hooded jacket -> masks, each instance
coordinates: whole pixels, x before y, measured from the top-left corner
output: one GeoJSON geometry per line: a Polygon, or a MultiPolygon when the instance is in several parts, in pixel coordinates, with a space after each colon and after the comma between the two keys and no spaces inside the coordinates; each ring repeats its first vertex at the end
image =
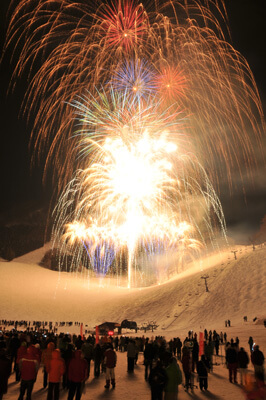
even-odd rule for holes
{"type": "Polygon", "coordinates": [[[52,357],[52,352],[53,352],[55,348],[55,344],[53,342],[49,342],[46,349],[42,352],[42,363],[46,369],[47,367],[47,365],[50,361],[52,357]]]}
{"type": "Polygon", "coordinates": [[[86,360],[82,357],[82,353],[81,350],[76,350],[74,354],[74,356],[70,361],[68,369],[68,377],[69,381],[70,381],[78,383],[79,382],[83,382],[87,377],[88,364],[86,360]]]}
{"type": "Polygon", "coordinates": [[[21,358],[19,362],[19,366],[21,373],[21,379],[26,381],[31,380],[35,380],[38,372],[39,364],[36,358],[35,350],[33,346],[30,346],[27,350],[26,354],[21,358]]]}
{"type": "Polygon", "coordinates": [[[115,368],[117,360],[117,356],[115,352],[112,348],[107,348],[107,349],[104,354],[106,367],[109,368],[115,368]]]}
{"type": "Polygon", "coordinates": [[[20,347],[19,348],[17,353],[16,364],[19,364],[20,359],[24,357],[26,355],[27,351],[27,346],[26,342],[22,342],[20,347]]]}
{"type": "Polygon", "coordinates": [[[48,374],[48,378],[49,382],[53,383],[57,383],[60,382],[61,378],[65,372],[65,363],[63,359],[61,358],[60,351],[61,350],[57,349],[52,352],[52,358],[47,362],[46,366],[46,370],[48,374]]]}
{"type": "Polygon", "coordinates": [[[178,384],[179,386],[182,382],[182,373],[177,363],[173,361],[166,369],[167,379],[166,387],[165,388],[165,392],[172,393],[176,393],[178,389],[178,384]]]}

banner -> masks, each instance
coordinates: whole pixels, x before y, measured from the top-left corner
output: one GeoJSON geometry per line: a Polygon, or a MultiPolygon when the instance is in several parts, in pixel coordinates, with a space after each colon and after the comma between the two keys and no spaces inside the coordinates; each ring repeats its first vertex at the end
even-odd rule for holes
{"type": "Polygon", "coordinates": [[[204,334],[205,333],[201,332],[199,334],[199,356],[203,355],[204,353],[204,334]]]}
{"type": "Polygon", "coordinates": [[[80,335],[82,339],[84,338],[83,335],[83,323],[81,323],[80,328],[80,335]]]}

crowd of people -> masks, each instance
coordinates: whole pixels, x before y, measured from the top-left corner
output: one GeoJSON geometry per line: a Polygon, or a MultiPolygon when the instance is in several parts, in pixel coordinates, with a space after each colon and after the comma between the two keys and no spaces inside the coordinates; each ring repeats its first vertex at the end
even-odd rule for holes
{"type": "Polygon", "coordinates": [[[0,400],[7,391],[10,374],[14,372],[16,382],[20,382],[20,387],[18,399],[23,400],[26,392],[28,400],[30,400],[40,365],[43,371],[43,388],[47,388],[47,400],[58,400],[60,395],[60,389],[68,390],[68,400],[80,399],[86,382],[92,374],[96,379],[102,374],[106,374],[105,391],[116,386],[115,370],[117,362],[117,351],[125,353],[127,357],[127,374],[132,374],[138,359],[139,353],[143,353],[144,373],[144,378],[150,385],[152,400],[171,399],[177,399],[179,386],[184,382],[185,391],[193,390],[196,385],[194,379],[196,375],[200,390],[208,391],[208,375],[214,369],[213,357],[220,357],[223,363],[223,358],[220,354],[220,346],[224,347],[224,360],[228,368],[230,382],[237,383],[238,371],[241,385],[248,387],[248,377],[247,370],[250,360],[254,368],[254,375],[260,389],[265,391],[264,376],[264,356],[258,345],[254,345],[252,337],[248,340],[250,355],[240,346],[238,337],[228,341],[226,332],[204,331],[204,339],[201,343],[197,335],[190,330],[184,341],[177,337],[167,341],[161,335],[154,338],[103,335],[99,338],[94,335],[82,336],[51,332],[42,329],[34,330],[28,329],[23,330],[13,329],[0,331],[0,400]]]}

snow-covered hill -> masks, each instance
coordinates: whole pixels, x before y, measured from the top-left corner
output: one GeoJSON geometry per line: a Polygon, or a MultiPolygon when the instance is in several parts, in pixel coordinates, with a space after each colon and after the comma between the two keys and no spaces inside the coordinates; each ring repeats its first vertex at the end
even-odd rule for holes
{"type": "Polygon", "coordinates": [[[218,325],[223,324],[225,319],[231,319],[235,324],[242,322],[244,314],[248,317],[248,321],[256,317],[261,319],[266,317],[266,248],[262,246],[252,250],[251,246],[238,248],[236,261],[231,248],[221,254],[214,256],[199,266],[162,285],[140,289],[129,289],[112,286],[108,280],[100,282],[88,280],[86,274],[72,273],[60,273],[42,268],[37,264],[41,259],[49,245],[9,262],[0,262],[0,271],[1,277],[0,286],[1,318],[14,319],[65,321],[81,321],[91,327],[106,320],[121,321],[126,318],[136,320],[140,326],[144,322],[155,321],[159,326],[159,330],[170,333],[180,329],[185,329],[189,326],[198,329],[203,326],[218,325]],[[208,274],[207,283],[209,291],[206,293],[205,280],[201,278],[204,274],[208,274]]]}

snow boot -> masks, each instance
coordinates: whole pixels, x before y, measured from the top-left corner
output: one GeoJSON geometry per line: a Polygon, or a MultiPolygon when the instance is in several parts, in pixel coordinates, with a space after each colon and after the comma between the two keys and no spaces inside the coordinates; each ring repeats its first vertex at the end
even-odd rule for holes
{"type": "Polygon", "coordinates": [[[115,379],[112,379],[111,382],[113,390],[115,387],[115,379]]]}
{"type": "Polygon", "coordinates": [[[110,387],[110,380],[106,380],[106,385],[104,387],[107,389],[111,388],[110,387]]]}

